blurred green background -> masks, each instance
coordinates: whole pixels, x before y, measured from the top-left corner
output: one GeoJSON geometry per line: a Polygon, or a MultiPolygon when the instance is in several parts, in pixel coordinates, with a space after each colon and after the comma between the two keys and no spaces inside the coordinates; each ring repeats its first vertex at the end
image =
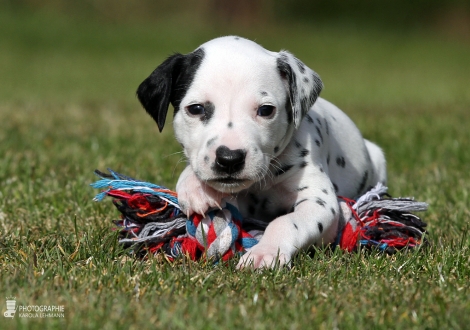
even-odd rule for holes
{"type": "Polygon", "coordinates": [[[134,92],[139,82],[168,55],[175,51],[190,52],[204,41],[221,35],[236,34],[253,39],[272,50],[288,49],[321,74],[326,86],[323,96],[343,105],[380,106],[401,106],[405,104],[427,104],[470,103],[469,81],[470,3],[462,0],[439,1],[361,0],[357,1],[295,0],[290,1],[250,0],[231,1],[221,0],[183,1],[67,0],[2,0],[0,7],[0,73],[1,77],[0,102],[111,102],[135,104],[134,92]]]}

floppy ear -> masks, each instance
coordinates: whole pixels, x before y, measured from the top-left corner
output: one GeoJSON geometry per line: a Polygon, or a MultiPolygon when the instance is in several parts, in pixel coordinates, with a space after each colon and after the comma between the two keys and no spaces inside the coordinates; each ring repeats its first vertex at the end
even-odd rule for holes
{"type": "Polygon", "coordinates": [[[137,95],[140,102],[147,112],[155,121],[161,133],[164,126],[170,101],[177,112],[179,105],[194,77],[195,73],[201,62],[204,54],[203,49],[199,49],[194,52],[186,55],[177,53],[169,57],[150,74],[139,86],[137,90],[137,95]]]}
{"type": "Polygon", "coordinates": [[[283,79],[285,79],[291,104],[293,115],[293,119],[295,127],[298,128],[304,115],[306,114],[317,99],[323,87],[323,84],[318,74],[311,69],[289,52],[285,51],[280,51],[277,60],[277,67],[283,79]]]}

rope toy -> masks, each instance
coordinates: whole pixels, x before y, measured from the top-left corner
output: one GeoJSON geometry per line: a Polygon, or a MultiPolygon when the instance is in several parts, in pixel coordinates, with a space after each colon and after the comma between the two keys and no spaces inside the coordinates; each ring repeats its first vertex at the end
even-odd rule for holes
{"type": "MultiPolygon", "coordinates": [[[[103,190],[95,196],[94,201],[101,201],[108,196],[113,198],[113,203],[121,214],[121,219],[113,221],[119,230],[118,242],[128,249],[137,257],[144,257],[149,253],[163,253],[171,260],[182,255],[187,255],[193,260],[198,260],[204,257],[216,261],[225,261],[237,254],[242,254],[257,243],[262,236],[267,223],[248,218],[243,218],[236,207],[236,203],[229,200],[223,201],[221,209],[212,209],[205,215],[194,215],[189,218],[181,212],[175,192],[158,185],[133,179],[108,169],[110,175],[96,170],[95,174],[101,178],[90,186],[103,190]]],[[[426,211],[429,204],[415,201],[411,198],[391,198],[387,193],[387,188],[380,183],[355,201],[342,197],[338,197],[342,212],[342,219],[336,240],[333,245],[350,252],[354,251],[361,247],[378,249],[390,254],[405,248],[416,248],[426,243],[425,230],[426,224],[417,216],[410,212],[426,211]]]]}
{"type": "Polygon", "coordinates": [[[375,247],[387,253],[392,254],[401,249],[406,248],[415,248],[428,242],[424,235],[426,224],[417,216],[410,212],[415,212],[426,211],[428,207],[427,203],[414,201],[414,198],[391,198],[387,193],[388,188],[379,182],[377,185],[355,201],[344,197],[339,197],[340,204],[345,222],[339,231],[337,236],[336,243],[344,250],[351,252],[362,246],[367,248],[371,248],[375,247]]]}

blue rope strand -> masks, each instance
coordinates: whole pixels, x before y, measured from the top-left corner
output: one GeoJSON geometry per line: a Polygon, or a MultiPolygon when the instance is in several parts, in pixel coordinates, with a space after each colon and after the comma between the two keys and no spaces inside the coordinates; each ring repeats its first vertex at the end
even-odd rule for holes
{"type": "Polygon", "coordinates": [[[163,190],[170,191],[165,187],[150,183],[149,182],[139,181],[122,175],[109,169],[108,170],[115,179],[105,178],[100,176],[101,179],[91,184],[92,187],[96,189],[104,189],[109,188],[105,191],[100,193],[95,196],[94,200],[99,201],[104,199],[108,191],[113,189],[126,191],[131,190],[137,192],[145,193],[157,196],[166,199],[172,203],[178,206],[178,199],[174,196],[163,191],[156,191],[155,189],[159,190],[163,190]]]}

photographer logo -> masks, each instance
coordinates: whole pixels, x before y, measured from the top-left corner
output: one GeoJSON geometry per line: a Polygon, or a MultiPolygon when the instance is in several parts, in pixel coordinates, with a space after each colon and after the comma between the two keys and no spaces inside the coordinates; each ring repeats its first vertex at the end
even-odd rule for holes
{"type": "Polygon", "coordinates": [[[19,318],[65,318],[65,309],[63,305],[27,305],[17,304],[16,297],[6,297],[6,305],[7,309],[4,313],[4,317],[9,318],[13,318],[17,312],[19,318]]]}

